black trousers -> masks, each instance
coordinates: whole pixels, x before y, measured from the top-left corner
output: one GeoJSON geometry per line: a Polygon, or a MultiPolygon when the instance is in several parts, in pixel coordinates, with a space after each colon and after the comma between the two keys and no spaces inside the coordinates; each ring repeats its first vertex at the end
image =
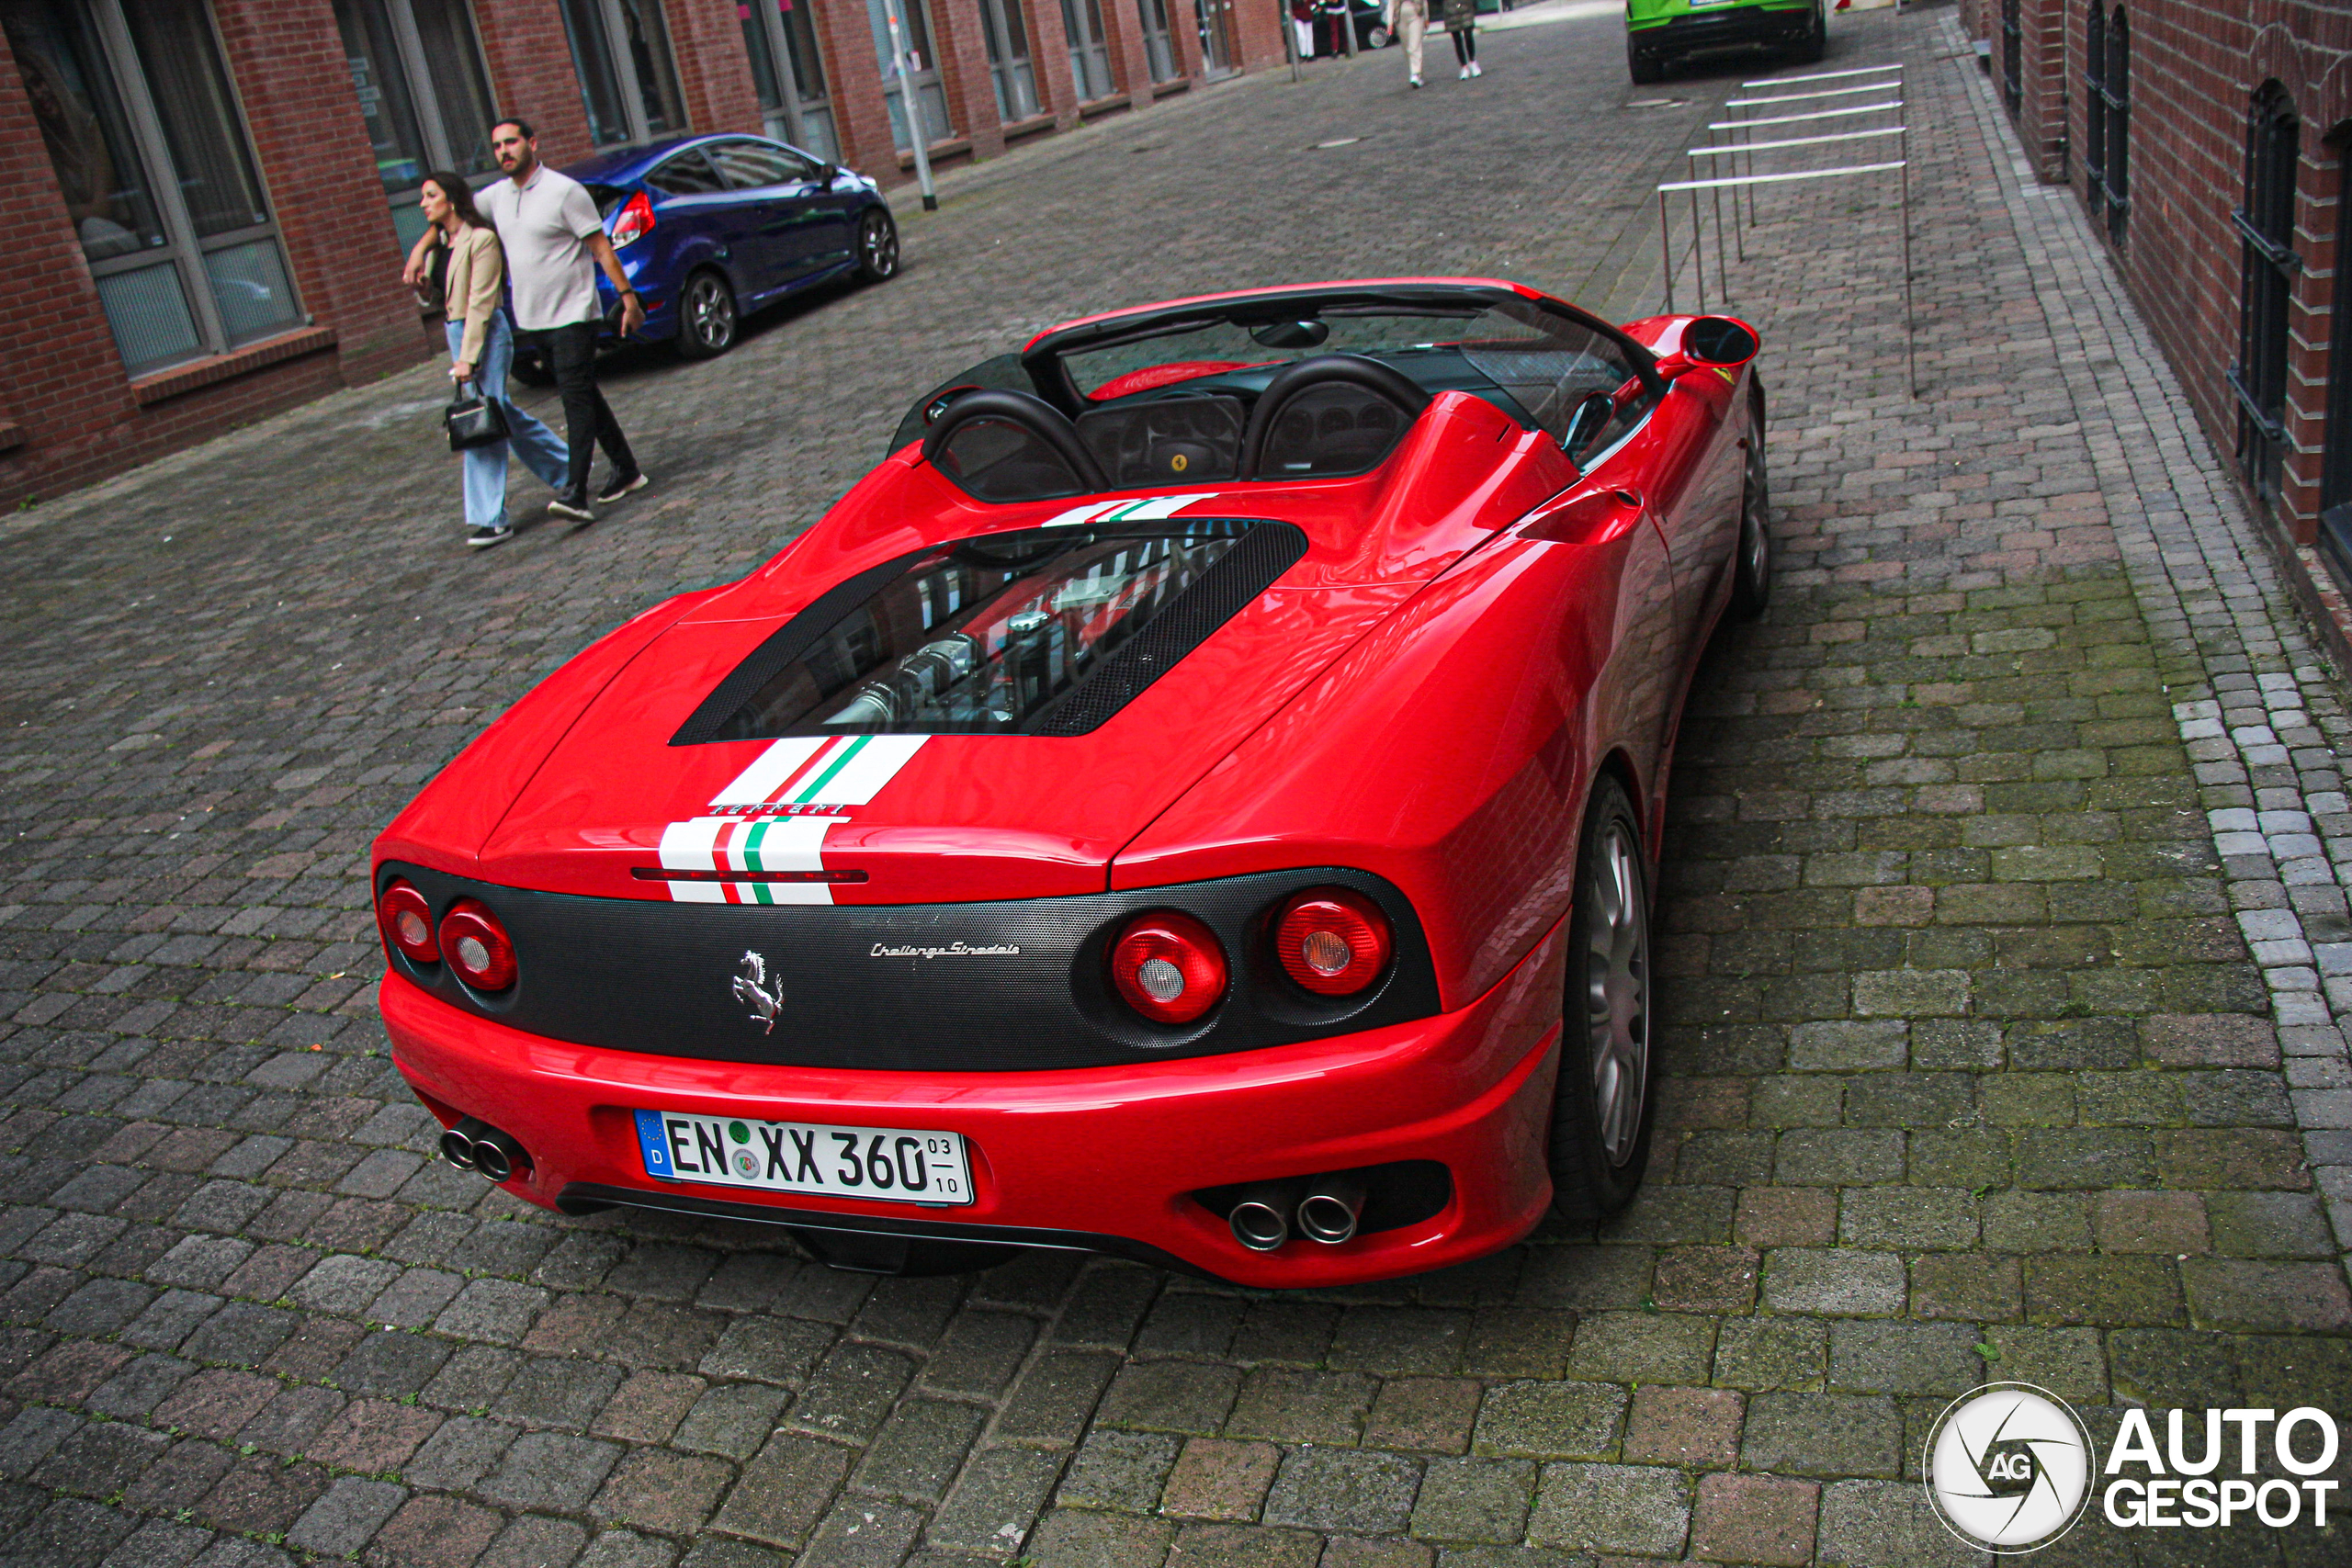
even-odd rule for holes
{"type": "Polygon", "coordinates": [[[1476,56],[1475,32],[1472,28],[1466,27],[1450,34],[1459,64],[1466,65],[1475,61],[1476,56]]]}
{"type": "Polygon", "coordinates": [[[594,447],[602,445],[615,476],[629,476],[639,471],[631,449],[595,379],[595,321],[516,333],[521,342],[538,347],[549,362],[564,411],[569,463],[565,497],[577,502],[586,498],[594,447]]]}

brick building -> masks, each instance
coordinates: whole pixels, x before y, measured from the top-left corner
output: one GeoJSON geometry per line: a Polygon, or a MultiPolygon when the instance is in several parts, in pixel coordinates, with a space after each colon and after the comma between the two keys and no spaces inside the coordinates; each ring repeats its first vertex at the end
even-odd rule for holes
{"type": "MultiPolygon", "coordinates": [[[[82,484],[338,387],[361,383],[424,357],[431,348],[398,273],[400,253],[423,226],[414,201],[428,168],[492,178],[486,133],[502,114],[531,118],[549,163],[689,131],[763,130],[887,181],[903,179],[913,157],[901,86],[883,73],[889,51],[884,0],[0,0],[0,164],[14,242],[0,263],[0,327],[17,349],[0,365],[0,504],[82,484]]],[[[897,0],[931,161],[949,164],[1284,58],[1278,0],[897,0]]]]}
{"type": "Polygon", "coordinates": [[[1989,44],[1988,67],[2041,180],[2072,186],[2198,412],[2303,588],[2340,617],[2342,591],[2352,582],[2352,289],[2336,290],[2337,257],[2351,241],[2346,152],[2352,145],[2352,0],[1963,0],[1962,25],[1989,44]]]}

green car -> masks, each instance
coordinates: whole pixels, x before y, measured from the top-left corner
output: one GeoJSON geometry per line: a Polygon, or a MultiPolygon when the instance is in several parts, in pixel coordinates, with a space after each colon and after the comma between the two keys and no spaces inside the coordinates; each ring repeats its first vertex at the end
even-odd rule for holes
{"type": "Polygon", "coordinates": [[[1628,72],[1634,84],[1648,85],[1661,80],[1668,63],[1684,56],[1721,50],[1748,48],[1788,50],[1799,62],[1811,62],[1823,59],[1826,34],[1825,0],[1626,0],[1628,72]]]}

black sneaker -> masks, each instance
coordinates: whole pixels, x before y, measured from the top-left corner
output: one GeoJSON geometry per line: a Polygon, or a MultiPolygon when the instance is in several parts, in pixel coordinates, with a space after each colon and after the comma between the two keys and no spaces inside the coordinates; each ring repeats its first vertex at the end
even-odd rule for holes
{"type": "Polygon", "coordinates": [[[596,498],[597,504],[612,504],[623,498],[645,488],[650,481],[642,470],[625,477],[616,476],[610,479],[606,487],[596,498]]]}
{"type": "Polygon", "coordinates": [[[595,521],[594,513],[590,510],[584,494],[577,495],[560,495],[548,502],[547,511],[549,515],[584,524],[595,521]]]}
{"type": "Polygon", "coordinates": [[[504,542],[513,537],[514,530],[512,525],[503,524],[496,525],[481,525],[472,528],[468,534],[465,541],[469,547],[477,549],[490,547],[504,542]]]}

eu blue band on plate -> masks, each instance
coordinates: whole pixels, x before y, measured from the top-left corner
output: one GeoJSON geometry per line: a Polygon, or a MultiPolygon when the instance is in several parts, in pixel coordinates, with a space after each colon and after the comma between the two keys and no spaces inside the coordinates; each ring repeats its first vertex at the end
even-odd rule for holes
{"type": "Polygon", "coordinates": [[[667,1134],[661,1113],[645,1110],[638,1110],[633,1112],[640,1143],[645,1167],[649,1175],[666,1178],[674,1176],[667,1145],[667,1134]]]}

